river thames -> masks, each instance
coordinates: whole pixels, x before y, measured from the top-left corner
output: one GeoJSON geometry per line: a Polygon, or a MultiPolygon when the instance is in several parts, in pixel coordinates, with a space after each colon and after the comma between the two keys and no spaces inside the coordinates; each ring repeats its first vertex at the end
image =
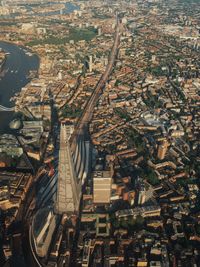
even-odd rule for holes
{"type": "MultiPolygon", "coordinates": [[[[3,49],[7,54],[6,61],[3,68],[6,73],[3,77],[0,77],[0,105],[7,107],[13,107],[14,103],[9,100],[17,93],[20,92],[22,87],[23,87],[30,82],[30,78],[28,76],[30,70],[39,70],[39,60],[38,56],[34,54],[34,55],[30,56],[25,53],[25,49],[26,49],[11,43],[0,41],[0,49],[3,49]]],[[[13,117],[13,112],[0,112],[0,133],[8,132],[9,128],[8,126],[13,117]]],[[[66,2],[65,5],[65,9],[63,9],[63,14],[67,14],[71,13],[75,10],[80,10],[79,6],[71,3],[66,2]]],[[[59,14],[59,10],[54,12],[48,12],[40,15],[45,16],[55,15],[59,14]]]]}
{"type": "MultiPolygon", "coordinates": [[[[5,72],[4,76],[0,78],[0,105],[7,107],[11,107],[15,104],[9,100],[17,93],[21,91],[21,88],[25,86],[30,80],[28,76],[30,70],[38,70],[39,66],[39,59],[37,55],[28,56],[23,48],[14,44],[9,43],[0,41],[0,48],[4,50],[7,54],[6,59],[3,70],[5,72]]],[[[12,119],[14,113],[10,112],[0,112],[0,132],[6,131],[8,126],[8,122],[12,119]]]]}

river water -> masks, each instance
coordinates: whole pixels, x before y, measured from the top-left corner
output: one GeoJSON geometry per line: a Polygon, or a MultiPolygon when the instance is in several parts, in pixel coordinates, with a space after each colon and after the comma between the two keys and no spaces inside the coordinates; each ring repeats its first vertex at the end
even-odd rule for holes
{"type": "MultiPolygon", "coordinates": [[[[73,12],[74,10],[78,10],[81,8],[78,5],[68,2],[65,3],[65,7],[61,12],[63,14],[69,14],[73,12]]],[[[36,16],[34,15],[41,16],[51,16],[58,15],[60,14],[60,11],[51,11],[49,12],[39,13],[35,14],[34,12],[31,14],[29,15],[36,16]]],[[[1,18],[17,18],[15,17],[22,15],[19,13],[14,13],[10,15],[0,15],[1,18]]],[[[30,4],[25,3],[20,5],[23,5],[25,7],[28,12],[32,11],[32,8],[30,4]]],[[[49,1],[49,5],[53,5],[58,3],[50,2],[49,1]]]]}
{"type": "Polygon", "coordinates": [[[17,92],[31,80],[27,78],[27,74],[28,75],[30,70],[37,70],[39,66],[39,59],[36,55],[30,56],[26,55],[24,50],[20,47],[16,45],[4,42],[0,42],[0,48],[1,48],[8,53],[9,53],[6,57],[6,61],[3,68],[6,73],[5,74],[1,79],[0,82],[0,104],[9,107],[13,106],[13,103],[10,102],[10,98],[17,92]]]}
{"type": "MultiPolygon", "coordinates": [[[[20,47],[14,44],[4,42],[0,40],[0,48],[4,50],[5,52],[9,54],[4,65],[4,69],[7,73],[1,78],[0,76],[0,105],[7,106],[5,107],[10,107],[14,105],[14,103],[10,101],[10,98],[14,96],[17,92],[21,91],[21,88],[25,86],[31,80],[27,76],[30,70],[37,70],[39,67],[39,59],[36,55],[30,56],[26,55],[25,51],[20,47]]],[[[4,112],[0,111],[0,133],[7,132],[9,123],[13,117],[13,112],[4,112]]],[[[65,8],[62,12],[63,14],[67,14],[71,13],[75,10],[79,10],[79,6],[71,3],[65,3],[65,8]]],[[[59,14],[59,10],[54,12],[49,12],[41,14],[36,15],[43,16],[49,16],[59,14]]]]}
{"type": "MultiPolygon", "coordinates": [[[[65,7],[62,11],[62,14],[69,14],[73,12],[74,10],[78,10],[80,9],[79,6],[76,5],[72,3],[68,2],[66,4],[65,2],[65,7]]],[[[60,11],[54,11],[50,12],[47,12],[38,14],[41,16],[45,16],[58,15],[60,14],[60,11]]]]}
{"type": "MultiPolygon", "coordinates": [[[[5,71],[5,75],[0,78],[0,105],[7,106],[5,107],[10,107],[14,106],[14,103],[10,101],[11,96],[12,97],[24,87],[30,80],[27,76],[30,70],[37,70],[39,67],[39,59],[37,55],[29,56],[27,55],[22,47],[17,46],[17,45],[5,42],[0,41],[0,48],[4,50],[8,54],[4,66],[3,71],[5,71]]],[[[13,113],[11,112],[4,112],[0,111],[0,133],[5,131],[9,121],[12,119],[13,113]]]]}
{"type": "MultiPolygon", "coordinates": [[[[0,42],[0,48],[4,50],[8,54],[3,68],[6,72],[4,76],[0,78],[0,105],[7,107],[13,107],[14,103],[9,100],[17,93],[21,91],[21,88],[25,86],[31,80],[27,76],[30,70],[38,70],[39,66],[39,59],[37,55],[30,56],[25,53],[24,48],[17,46],[17,45],[1,41],[0,42]]],[[[14,112],[4,112],[0,111],[0,133],[9,132],[9,126],[8,128],[9,123],[13,118],[14,112]]],[[[79,9],[79,6],[74,5],[66,2],[66,9],[63,10],[63,14],[67,14],[79,9]]],[[[13,266],[20,267],[24,266],[23,261],[18,260],[18,263],[14,257],[14,262],[13,266]]],[[[45,13],[45,16],[51,15],[55,15],[55,13],[51,14],[45,13]]],[[[0,249],[2,244],[0,239],[0,249]]],[[[33,256],[27,256],[31,259],[33,256]]],[[[29,263],[26,267],[30,266],[29,263]]],[[[32,263],[31,266],[35,266],[32,263]]],[[[1,257],[1,250],[0,255],[1,257]]]]}

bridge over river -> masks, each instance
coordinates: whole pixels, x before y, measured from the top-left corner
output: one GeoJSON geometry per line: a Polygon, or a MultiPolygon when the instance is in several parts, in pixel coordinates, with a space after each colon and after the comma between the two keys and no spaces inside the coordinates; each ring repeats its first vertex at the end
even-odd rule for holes
{"type": "Polygon", "coordinates": [[[29,56],[26,52],[24,48],[11,43],[0,41],[0,48],[7,53],[6,60],[3,69],[7,70],[4,75],[0,80],[0,133],[6,132],[9,127],[9,123],[13,120],[13,113],[15,109],[14,107],[14,103],[9,100],[17,93],[20,92],[23,87],[30,82],[28,75],[32,70],[36,71],[39,67],[39,59],[37,55],[29,56]]]}
{"type": "Polygon", "coordinates": [[[10,107],[10,108],[0,105],[0,113],[2,111],[6,111],[11,112],[15,110],[15,107],[10,107]]]}

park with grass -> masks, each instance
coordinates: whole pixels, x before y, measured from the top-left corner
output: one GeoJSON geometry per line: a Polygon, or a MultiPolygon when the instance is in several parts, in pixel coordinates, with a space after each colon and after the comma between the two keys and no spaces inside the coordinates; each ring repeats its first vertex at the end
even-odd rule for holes
{"type": "Polygon", "coordinates": [[[69,34],[66,36],[61,37],[59,36],[49,35],[43,39],[34,39],[28,42],[26,45],[30,46],[43,45],[47,44],[52,45],[63,45],[71,40],[75,41],[73,42],[77,42],[83,40],[84,40],[88,42],[92,40],[97,34],[97,30],[96,29],[92,27],[87,27],[89,28],[73,28],[69,29],[69,34]]]}

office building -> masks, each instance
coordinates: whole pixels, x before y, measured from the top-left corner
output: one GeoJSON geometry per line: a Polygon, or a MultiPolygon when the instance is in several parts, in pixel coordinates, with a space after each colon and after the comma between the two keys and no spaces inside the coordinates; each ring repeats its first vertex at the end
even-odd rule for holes
{"type": "Polygon", "coordinates": [[[108,204],[110,203],[111,189],[112,180],[111,175],[109,171],[95,171],[93,174],[93,198],[94,204],[108,204]]]}

